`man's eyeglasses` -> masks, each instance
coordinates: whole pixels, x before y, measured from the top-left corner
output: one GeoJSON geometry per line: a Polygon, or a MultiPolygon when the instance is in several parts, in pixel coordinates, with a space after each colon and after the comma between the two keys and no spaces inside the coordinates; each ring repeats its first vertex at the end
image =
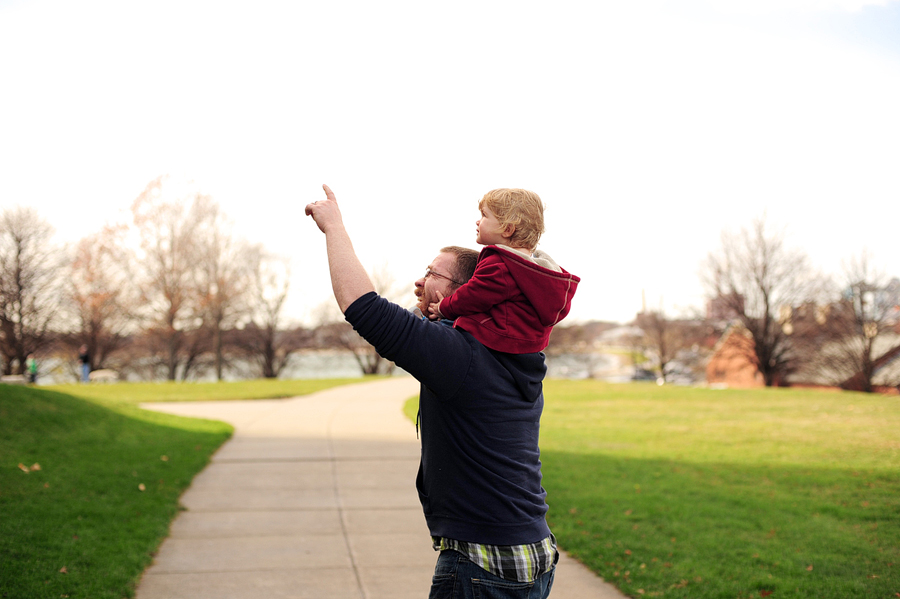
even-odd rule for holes
{"type": "Polygon", "coordinates": [[[426,268],[424,279],[428,279],[431,275],[432,276],[439,278],[445,279],[457,285],[462,285],[464,284],[453,279],[448,276],[438,273],[429,268],[426,268]]]}

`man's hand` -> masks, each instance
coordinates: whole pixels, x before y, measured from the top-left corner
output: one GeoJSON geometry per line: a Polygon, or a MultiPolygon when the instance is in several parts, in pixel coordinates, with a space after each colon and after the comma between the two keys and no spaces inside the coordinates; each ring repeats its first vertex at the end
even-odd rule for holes
{"type": "Polygon", "coordinates": [[[312,217],[314,221],[322,232],[324,233],[329,226],[336,224],[342,223],[342,218],[334,193],[327,185],[322,185],[326,195],[326,199],[312,202],[305,207],[305,214],[312,217]]]}
{"type": "Polygon", "coordinates": [[[305,207],[305,213],[313,218],[318,227],[325,235],[329,268],[334,294],[342,313],[357,299],[367,293],[374,291],[374,287],[353,249],[351,241],[343,224],[341,214],[334,195],[327,185],[322,185],[327,199],[313,202],[305,207]]]}

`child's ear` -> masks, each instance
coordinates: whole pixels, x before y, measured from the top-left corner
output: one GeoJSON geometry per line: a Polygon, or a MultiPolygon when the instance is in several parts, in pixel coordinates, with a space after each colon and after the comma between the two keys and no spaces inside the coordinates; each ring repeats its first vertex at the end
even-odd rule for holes
{"type": "Polygon", "coordinates": [[[516,228],[514,224],[507,224],[503,231],[501,232],[501,236],[507,239],[510,239],[514,235],[516,228]]]}

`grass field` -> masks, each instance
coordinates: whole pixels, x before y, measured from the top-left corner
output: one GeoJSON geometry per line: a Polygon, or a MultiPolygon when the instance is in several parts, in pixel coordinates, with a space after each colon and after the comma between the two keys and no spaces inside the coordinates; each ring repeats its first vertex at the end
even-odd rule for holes
{"type": "MultiPolygon", "coordinates": [[[[652,385],[548,380],[541,442],[550,521],[562,547],[631,597],[897,599],[900,584],[900,397],[790,389],[714,390],[652,385]]],[[[0,598],[117,598],[129,596],[178,509],[178,497],[231,431],[227,425],[142,411],[135,406],[142,401],[256,398],[300,395],[345,381],[69,385],[52,389],[0,386],[0,598]]],[[[415,401],[410,401],[405,412],[415,418],[415,401]]]]}
{"type": "MultiPolygon", "coordinates": [[[[684,387],[553,380],[545,382],[545,406],[541,435],[544,485],[548,492],[549,521],[562,547],[631,597],[746,599],[753,598],[896,599],[900,590],[900,397],[792,389],[714,390],[684,387]]],[[[409,402],[405,413],[415,415],[415,401],[409,402]]]]}
{"type": "Polygon", "coordinates": [[[178,417],[140,410],[135,405],[143,401],[155,401],[254,398],[302,395],[349,380],[253,381],[237,383],[75,385],[34,388],[0,385],[0,599],[63,598],[118,599],[130,596],[178,510],[178,499],[215,450],[232,434],[229,424],[178,417]]]}

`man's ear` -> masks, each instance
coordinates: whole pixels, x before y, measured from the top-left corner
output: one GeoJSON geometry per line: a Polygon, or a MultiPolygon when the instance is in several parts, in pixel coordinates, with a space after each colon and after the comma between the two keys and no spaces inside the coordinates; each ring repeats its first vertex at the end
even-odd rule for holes
{"type": "Polygon", "coordinates": [[[511,239],[514,234],[516,229],[516,225],[509,223],[511,224],[507,224],[503,231],[501,232],[501,236],[507,239],[511,239]]]}

